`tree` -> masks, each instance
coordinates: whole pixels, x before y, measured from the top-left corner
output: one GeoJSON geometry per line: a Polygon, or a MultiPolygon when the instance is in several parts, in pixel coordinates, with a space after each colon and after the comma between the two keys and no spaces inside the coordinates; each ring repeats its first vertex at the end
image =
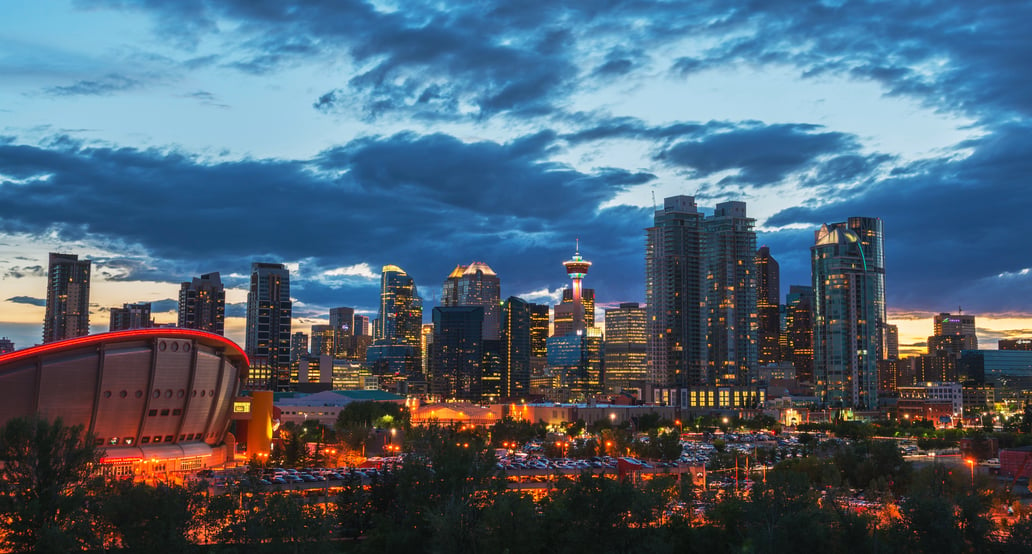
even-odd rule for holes
{"type": "Polygon", "coordinates": [[[155,486],[127,481],[116,481],[105,488],[100,511],[103,518],[119,538],[123,547],[132,552],[191,552],[195,547],[188,539],[201,529],[201,519],[195,516],[203,511],[201,506],[203,499],[199,489],[190,489],[180,486],[169,486],[161,484],[155,486]]]}
{"type": "Polygon", "coordinates": [[[58,418],[52,422],[33,417],[11,419],[0,431],[0,520],[4,528],[0,536],[0,545],[15,551],[63,552],[88,548],[97,541],[92,526],[89,493],[95,485],[94,470],[100,456],[92,436],[84,433],[83,425],[67,427],[58,418]]]}

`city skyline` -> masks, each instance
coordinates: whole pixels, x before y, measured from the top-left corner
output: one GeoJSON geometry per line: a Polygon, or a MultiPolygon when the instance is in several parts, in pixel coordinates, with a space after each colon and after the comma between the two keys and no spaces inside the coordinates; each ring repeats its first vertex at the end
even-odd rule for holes
{"type": "Polygon", "coordinates": [[[714,2],[643,4],[605,10],[575,3],[512,10],[507,3],[371,5],[312,2],[302,9],[283,2],[265,13],[244,2],[160,4],[56,1],[10,5],[0,30],[0,332],[21,348],[40,342],[48,252],[74,253],[93,262],[91,331],[102,331],[109,307],[150,301],[156,323],[173,323],[179,284],[198,275],[220,271],[226,290],[226,335],[243,344],[243,313],[251,260],[283,263],[290,268],[298,329],[324,322],[330,307],[353,306],[366,316],[376,312],[380,266],[395,264],[409,271],[429,308],[440,303],[435,292],[458,260],[482,260],[499,273],[505,297],[556,305],[567,278],[556,270],[579,236],[599,308],[644,301],[644,242],[656,198],[693,194],[705,211],[725,201],[745,201],[756,223],[757,245],[767,245],[781,267],[781,288],[809,284],[811,234],[822,224],[860,215],[884,220],[888,322],[899,324],[901,350],[927,339],[934,314],[958,310],[978,315],[980,345],[1032,334],[1032,269],[1024,253],[1032,194],[1019,185],[1032,168],[1029,82],[1020,79],[1032,42],[1021,26],[1032,6],[989,2],[928,5],[851,2],[735,8],[714,2]]]}

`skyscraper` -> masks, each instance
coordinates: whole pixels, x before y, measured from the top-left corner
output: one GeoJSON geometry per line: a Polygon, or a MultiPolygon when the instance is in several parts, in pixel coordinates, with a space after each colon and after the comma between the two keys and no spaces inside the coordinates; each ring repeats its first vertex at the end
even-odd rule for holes
{"type": "Polygon", "coordinates": [[[355,318],[354,309],[350,307],[338,307],[336,308],[331,308],[329,314],[329,324],[333,330],[334,351],[333,356],[341,358],[353,356],[356,348],[354,337],[354,320],[355,318]]]}
{"type": "Polygon", "coordinates": [[[956,315],[949,313],[940,313],[933,318],[933,331],[935,337],[939,337],[952,336],[959,337],[960,347],[961,350],[978,350],[978,345],[976,331],[976,327],[975,316],[960,314],[956,315]]]}
{"type": "Polygon", "coordinates": [[[147,302],[142,303],[124,304],[122,308],[111,308],[109,330],[110,332],[125,330],[147,328],[153,327],[153,321],[151,318],[151,303],[147,302]]]}
{"type": "Polygon", "coordinates": [[[517,297],[509,297],[505,302],[503,309],[502,329],[503,345],[502,349],[504,374],[502,382],[503,388],[501,396],[509,399],[524,398],[529,394],[530,383],[532,350],[531,327],[531,304],[517,297]]]}
{"type": "Polygon", "coordinates": [[[898,326],[890,324],[883,325],[883,359],[892,360],[899,360],[899,349],[898,326]]]}
{"type": "Polygon", "coordinates": [[[815,391],[821,402],[831,407],[876,408],[878,384],[877,361],[881,359],[882,327],[885,323],[883,229],[880,218],[852,217],[846,222],[823,225],[815,234],[815,244],[811,249],[814,296],[814,353],[815,391]]]}
{"type": "Polygon", "coordinates": [[[324,324],[311,325],[310,344],[310,351],[312,356],[335,356],[336,349],[335,342],[335,329],[332,325],[324,324]]]}
{"type": "MultiPolygon", "coordinates": [[[[565,288],[562,292],[562,298],[561,303],[554,306],[553,331],[553,336],[563,336],[576,333],[574,322],[574,311],[573,288],[565,288]]],[[[590,329],[595,327],[595,290],[591,288],[582,288],[581,295],[581,302],[583,314],[580,329],[590,329]]]]}
{"type": "Polygon", "coordinates": [[[394,265],[385,265],[382,270],[380,308],[374,331],[374,343],[367,350],[367,360],[375,374],[406,376],[418,372],[421,368],[422,301],[418,294],[414,281],[403,269],[394,265]]]}
{"type": "Polygon", "coordinates": [[[431,313],[434,327],[429,380],[431,393],[441,399],[455,399],[479,401],[481,397],[483,350],[483,308],[479,306],[451,306],[447,307],[435,307],[431,313]]]}
{"type": "Polygon", "coordinates": [[[707,314],[704,308],[706,298],[704,284],[706,267],[702,256],[703,240],[703,216],[698,210],[693,197],[681,195],[666,198],[662,209],[654,213],[654,226],[647,229],[646,255],[647,373],[648,384],[654,387],[682,387],[708,384],[706,330],[707,314]]]}
{"type": "Polygon", "coordinates": [[[713,216],[704,220],[705,237],[707,326],[709,374],[719,385],[748,385],[755,378],[757,359],[757,316],[756,247],[755,220],[746,216],[745,202],[730,201],[717,204],[713,216]]]}
{"type": "Polygon", "coordinates": [[[79,260],[77,255],[49,253],[48,283],[43,336],[44,343],[89,335],[89,299],[91,260],[79,260]]]}
{"type": "Polygon", "coordinates": [[[308,335],[300,331],[291,334],[290,357],[291,364],[293,364],[304,358],[308,357],[309,353],[309,339],[308,335]]]}
{"type": "Polygon", "coordinates": [[[191,282],[182,282],[179,294],[178,327],[196,329],[218,334],[224,336],[225,305],[225,291],[218,272],[213,272],[193,278],[191,282]]]}
{"type": "Polygon", "coordinates": [[[621,303],[618,308],[605,309],[604,371],[604,384],[607,391],[613,393],[636,390],[640,393],[643,388],[646,377],[646,310],[637,303],[621,303]]]}
{"type": "Polygon", "coordinates": [[[8,337],[4,336],[5,337],[0,338],[0,354],[4,354],[9,353],[15,351],[15,345],[8,337]]]}
{"type": "Polygon", "coordinates": [[[484,308],[483,336],[485,340],[498,340],[500,336],[500,280],[496,273],[484,262],[474,262],[468,265],[458,265],[443,283],[441,303],[444,307],[457,306],[480,306],[484,308]]]}
{"type": "Polygon", "coordinates": [[[781,331],[780,320],[780,276],[779,265],[770,253],[769,247],[761,246],[756,255],[758,340],[758,363],[762,365],[775,364],[781,362],[780,342],[781,331]]]}
{"type": "Polygon", "coordinates": [[[786,320],[785,327],[786,341],[785,359],[793,364],[796,371],[796,377],[801,382],[812,383],[814,379],[813,318],[813,288],[809,286],[791,285],[786,300],[786,320]]]}
{"type": "Polygon", "coordinates": [[[258,365],[267,367],[272,381],[268,384],[269,388],[288,388],[290,383],[290,354],[292,303],[290,297],[289,271],[283,264],[271,263],[253,262],[251,268],[250,288],[247,299],[247,308],[245,348],[249,358],[258,365]]]}

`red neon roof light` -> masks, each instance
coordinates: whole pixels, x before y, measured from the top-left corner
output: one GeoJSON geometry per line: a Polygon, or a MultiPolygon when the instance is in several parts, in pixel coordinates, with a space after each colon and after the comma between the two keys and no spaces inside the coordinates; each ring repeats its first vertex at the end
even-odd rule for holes
{"type": "Polygon", "coordinates": [[[175,328],[147,328],[103,333],[68,339],[31,347],[0,355],[0,365],[4,365],[24,359],[72,349],[79,347],[108,342],[117,342],[126,339],[160,337],[201,339],[218,343],[228,348],[232,354],[242,358],[244,365],[243,370],[249,368],[250,362],[245,352],[234,342],[221,335],[193,329],[175,328]]]}

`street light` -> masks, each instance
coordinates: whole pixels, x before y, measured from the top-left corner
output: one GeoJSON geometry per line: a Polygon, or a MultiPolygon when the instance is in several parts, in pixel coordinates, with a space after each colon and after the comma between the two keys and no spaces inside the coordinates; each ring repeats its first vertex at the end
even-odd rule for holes
{"type": "Polygon", "coordinates": [[[969,459],[965,459],[965,461],[968,465],[970,469],[971,486],[973,489],[974,485],[974,468],[975,462],[973,459],[967,458],[969,459]]]}

